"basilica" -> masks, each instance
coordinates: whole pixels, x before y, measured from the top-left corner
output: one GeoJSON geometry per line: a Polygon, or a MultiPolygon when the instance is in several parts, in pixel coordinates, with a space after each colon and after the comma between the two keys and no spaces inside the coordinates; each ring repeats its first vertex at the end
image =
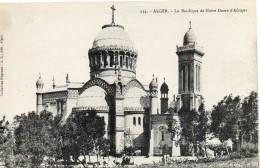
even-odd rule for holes
{"type": "Polygon", "coordinates": [[[46,110],[50,111],[54,114],[59,115],[66,123],[66,119],[72,115],[79,113],[89,113],[95,111],[98,115],[104,119],[106,132],[105,138],[109,139],[112,153],[117,154],[121,153],[125,147],[133,146],[135,150],[140,151],[141,155],[147,155],[151,156],[156,155],[170,154],[172,156],[181,156],[181,151],[180,134],[178,112],[183,106],[186,109],[197,109],[203,100],[201,93],[201,78],[202,58],[204,54],[202,48],[198,44],[196,36],[191,28],[191,24],[184,36],[183,45],[177,47],[176,53],[178,57],[179,61],[178,79],[179,83],[178,88],[178,94],[170,104],[168,101],[168,85],[164,82],[159,89],[157,78],[152,75],[150,85],[143,85],[136,77],[136,65],[139,55],[123,26],[119,25],[114,22],[114,14],[115,8],[111,7],[113,15],[111,24],[103,25],[101,30],[94,40],[93,44],[88,53],[90,72],[90,80],[85,82],[71,82],[67,74],[65,85],[56,85],[53,78],[52,90],[44,90],[44,81],[40,75],[36,83],[37,90],[36,109],[37,113],[46,110]],[[158,104],[161,106],[159,109],[158,104]]]}

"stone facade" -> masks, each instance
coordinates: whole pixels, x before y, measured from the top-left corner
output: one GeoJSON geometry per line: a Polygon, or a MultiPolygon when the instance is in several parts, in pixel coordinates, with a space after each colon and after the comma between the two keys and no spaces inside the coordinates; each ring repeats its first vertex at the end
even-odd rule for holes
{"type": "MultiPolygon", "coordinates": [[[[173,156],[180,156],[180,150],[179,141],[180,137],[179,130],[179,121],[177,113],[170,112],[168,104],[168,87],[165,81],[161,87],[161,113],[158,109],[158,83],[157,78],[153,77],[149,87],[144,86],[136,77],[136,66],[138,54],[134,48],[132,42],[123,27],[112,22],[113,23],[103,26],[101,32],[97,35],[89,52],[90,81],[84,82],[70,82],[68,74],[66,78],[66,84],[62,86],[57,86],[53,78],[53,88],[48,91],[43,91],[44,83],[40,76],[36,83],[37,90],[36,97],[37,95],[36,107],[38,113],[44,110],[48,110],[62,117],[64,123],[70,115],[78,113],[88,113],[94,110],[99,116],[103,118],[106,124],[106,131],[105,138],[109,139],[111,144],[111,153],[116,154],[121,153],[125,147],[132,146],[137,150],[141,150],[141,155],[158,155],[169,154],[173,156]],[[174,133],[169,131],[174,129],[174,133]]],[[[175,98],[170,104],[170,108],[175,109],[179,109],[185,104],[186,100],[191,102],[188,105],[192,108],[196,107],[201,102],[202,98],[200,91],[201,87],[200,80],[201,60],[203,53],[195,43],[191,45],[188,37],[183,47],[177,47],[177,53],[179,57],[179,93],[176,103],[175,98]]]]}
{"type": "Polygon", "coordinates": [[[192,29],[190,28],[186,33],[184,37],[184,41],[183,46],[177,46],[177,50],[176,54],[178,55],[179,65],[179,86],[177,98],[177,111],[181,109],[182,107],[186,109],[187,110],[194,110],[192,109],[198,110],[199,107],[203,100],[203,98],[201,94],[201,76],[202,62],[202,58],[204,55],[202,47],[198,45],[196,36],[192,29]]]}

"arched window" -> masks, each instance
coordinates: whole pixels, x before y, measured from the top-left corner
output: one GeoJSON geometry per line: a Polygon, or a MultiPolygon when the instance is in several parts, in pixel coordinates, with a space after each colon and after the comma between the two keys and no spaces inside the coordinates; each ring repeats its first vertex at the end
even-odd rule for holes
{"type": "Polygon", "coordinates": [[[93,60],[93,64],[95,67],[96,63],[96,59],[94,55],[93,60]]]}
{"type": "Polygon", "coordinates": [[[188,90],[189,92],[191,88],[190,87],[190,83],[191,71],[190,73],[191,69],[191,67],[192,66],[188,65],[188,90]]]}
{"type": "Polygon", "coordinates": [[[161,126],[160,128],[159,126],[159,130],[161,133],[161,141],[164,141],[165,139],[166,127],[165,126],[161,126]]]}
{"type": "Polygon", "coordinates": [[[141,127],[141,117],[138,117],[138,123],[141,127]]]}
{"type": "Polygon", "coordinates": [[[198,90],[198,65],[196,65],[196,90],[198,90]]]}
{"type": "Polygon", "coordinates": [[[164,141],[164,132],[162,132],[162,141],[164,141]]]}
{"type": "Polygon", "coordinates": [[[121,69],[123,65],[123,58],[124,57],[120,56],[120,65],[121,69]]]}
{"type": "Polygon", "coordinates": [[[107,55],[104,55],[104,67],[108,66],[107,65],[107,55]]]}
{"type": "Polygon", "coordinates": [[[185,72],[185,66],[183,64],[182,68],[182,72],[183,80],[182,78],[183,82],[183,86],[181,87],[183,87],[183,91],[185,91],[185,87],[186,83],[185,84],[186,80],[185,82],[186,77],[185,72]]]}
{"type": "Polygon", "coordinates": [[[136,117],[133,117],[133,125],[136,125],[136,117]]]}
{"type": "Polygon", "coordinates": [[[198,68],[198,89],[200,92],[200,70],[201,70],[199,65],[198,68]]]}
{"type": "Polygon", "coordinates": [[[128,56],[126,56],[126,66],[128,69],[128,56]]]}
{"type": "Polygon", "coordinates": [[[100,61],[101,61],[100,55],[97,55],[97,65],[100,65],[100,61]]]}
{"type": "Polygon", "coordinates": [[[111,55],[110,58],[110,67],[112,67],[114,63],[114,55],[111,55]]]}

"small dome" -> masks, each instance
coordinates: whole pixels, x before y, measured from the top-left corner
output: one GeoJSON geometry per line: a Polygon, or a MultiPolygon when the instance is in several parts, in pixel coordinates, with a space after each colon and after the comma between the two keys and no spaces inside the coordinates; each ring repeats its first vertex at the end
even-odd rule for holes
{"type": "Polygon", "coordinates": [[[163,93],[168,93],[169,89],[168,90],[168,85],[164,82],[161,86],[160,91],[163,93]]]}
{"type": "Polygon", "coordinates": [[[41,75],[36,82],[36,85],[44,85],[44,83],[42,79],[41,80],[41,75]]]}
{"type": "Polygon", "coordinates": [[[184,38],[183,46],[184,45],[191,45],[195,43],[197,43],[197,38],[194,32],[190,27],[189,30],[185,33],[184,38]]]}
{"type": "Polygon", "coordinates": [[[128,49],[133,50],[133,44],[128,35],[125,31],[123,26],[112,24],[108,25],[105,25],[103,26],[101,31],[96,37],[93,43],[93,44],[92,48],[103,47],[120,47],[128,49]]]}
{"type": "Polygon", "coordinates": [[[157,89],[158,89],[158,83],[156,78],[156,81],[153,77],[153,80],[150,82],[149,86],[150,90],[157,89]]]}

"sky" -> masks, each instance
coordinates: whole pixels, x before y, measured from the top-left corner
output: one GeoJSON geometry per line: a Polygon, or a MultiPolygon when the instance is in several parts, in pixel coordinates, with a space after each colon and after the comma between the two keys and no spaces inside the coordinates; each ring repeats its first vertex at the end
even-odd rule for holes
{"type": "Polygon", "coordinates": [[[249,95],[252,90],[257,91],[257,69],[256,16],[255,1],[228,0],[228,1],[197,0],[164,2],[98,2],[56,3],[0,4],[0,32],[4,37],[4,92],[0,99],[0,116],[5,115],[10,120],[16,115],[35,110],[36,106],[36,81],[41,73],[45,89],[51,88],[53,75],[57,84],[65,84],[67,72],[71,81],[80,82],[86,82],[90,79],[89,68],[88,51],[92,46],[95,37],[100,32],[103,25],[111,23],[111,7],[114,3],[116,9],[115,14],[115,23],[124,26],[133,43],[134,47],[138,52],[137,67],[137,77],[145,86],[151,82],[153,73],[158,79],[161,86],[164,76],[170,89],[169,96],[172,102],[173,94],[178,95],[178,58],[176,54],[176,45],[182,46],[184,34],[189,29],[189,21],[193,22],[192,27],[197,36],[199,45],[203,46],[205,54],[202,60],[202,92],[207,110],[211,110],[213,106],[225,96],[231,94],[243,97],[249,95]],[[204,12],[193,13],[189,12],[181,13],[152,13],[142,14],[141,10],[153,11],[155,9],[167,9],[171,11],[183,9],[187,10],[226,9],[246,9],[247,12],[204,12]]]}

